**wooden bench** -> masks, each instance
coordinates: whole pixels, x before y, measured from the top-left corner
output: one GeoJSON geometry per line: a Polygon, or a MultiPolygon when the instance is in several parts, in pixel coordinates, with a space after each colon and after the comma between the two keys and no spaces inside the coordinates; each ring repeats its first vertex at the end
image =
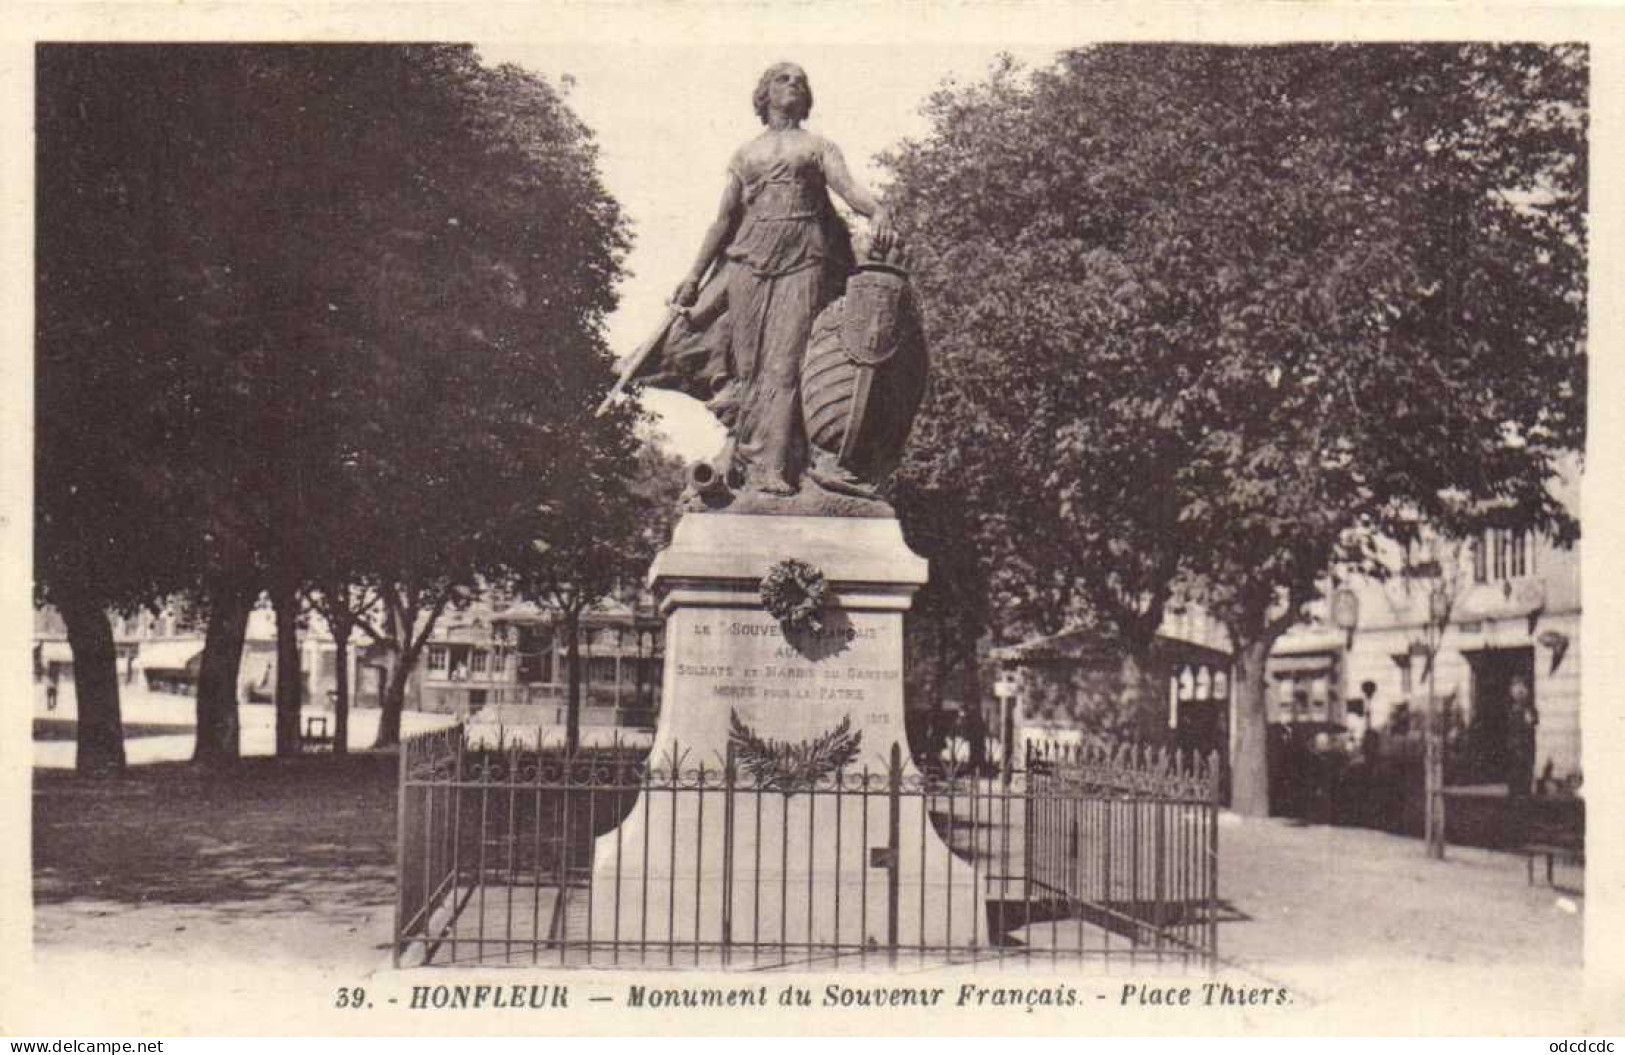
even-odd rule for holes
{"type": "Polygon", "coordinates": [[[1517,850],[1526,857],[1526,874],[1529,884],[1534,884],[1536,859],[1544,858],[1547,884],[1553,885],[1554,865],[1559,862],[1580,866],[1584,865],[1585,814],[1582,800],[1570,798],[1537,798],[1526,803],[1530,819],[1524,842],[1517,850]]]}
{"type": "Polygon", "coordinates": [[[1545,881],[1549,886],[1553,885],[1554,863],[1560,860],[1567,864],[1583,866],[1585,862],[1583,846],[1541,842],[1532,842],[1524,845],[1517,851],[1526,856],[1526,874],[1529,885],[1533,885],[1534,881],[1536,860],[1545,857],[1545,881]]]}
{"type": "Polygon", "coordinates": [[[307,749],[331,749],[333,740],[328,730],[328,721],[325,715],[306,716],[301,737],[301,746],[307,749]]]}

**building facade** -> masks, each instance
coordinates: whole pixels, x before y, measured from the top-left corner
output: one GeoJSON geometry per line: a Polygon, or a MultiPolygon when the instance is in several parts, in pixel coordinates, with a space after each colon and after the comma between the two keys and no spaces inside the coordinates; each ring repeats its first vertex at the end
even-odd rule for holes
{"type": "Polygon", "coordinates": [[[1126,692],[1122,654],[1094,631],[1079,629],[994,650],[1006,690],[1005,735],[1019,752],[1029,742],[1073,743],[1096,737],[1176,747],[1206,754],[1215,751],[1228,755],[1232,717],[1232,662],[1223,630],[1198,610],[1184,610],[1164,618],[1136,692],[1126,692]]]}
{"type": "MultiPolygon", "coordinates": [[[[131,615],[109,614],[120,678],[124,685],[168,695],[195,695],[205,630],[180,604],[167,604],[156,612],[143,610],[131,615]]],[[[238,699],[244,702],[268,701],[273,698],[276,676],[276,642],[274,612],[263,606],[250,613],[238,678],[238,699]]],[[[34,675],[37,680],[72,681],[73,659],[62,620],[56,610],[46,607],[34,611],[34,675]]],[[[332,688],[335,655],[332,642],[317,619],[310,631],[300,637],[301,670],[307,699],[323,699],[322,691],[332,688]],[[312,683],[312,671],[325,672],[326,683],[312,683]]]]}
{"type": "MultiPolygon", "coordinates": [[[[568,694],[567,644],[558,613],[531,603],[515,603],[498,596],[441,617],[407,686],[405,708],[556,731],[564,729],[568,694]]],[[[579,647],[583,729],[652,731],[659,710],[663,672],[663,622],[646,598],[610,601],[582,615],[579,647]]],[[[182,606],[171,604],[156,613],[110,614],[121,678],[130,687],[162,695],[195,695],[205,629],[190,619],[182,606]]],[[[263,606],[251,612],[238,677],[238,701],[245,703],[273,701],[277,666],[274,612],[263,606]]],[[[307,705],[330,704],[336,688],[338,652],[324,622],[313,612],[299,639],[301,681],[307,705]]],[[[35,612],[33,643],[34,677],[41,684],[73,681],[73,657],[60,616],[47,606],[35,612]]],[[[388,668],[384,652],[359,631],[352,636],[346,658],[353,707],[378,707],[388,668]]]]}
{"type": "MultiPolygon", "coordinates": [[[[1282,637],[1268,665],[1272,722],[1325,721],[1354,731],[1418,729],[1432,702],[1447,736],[1459,742],[1460,772],[1449,777],[1453,783],[1496,785],[1506,780],[1509,710],[1516,681],[1528,688],[1539,718],[1535,730],[1535,776],[1549,786],[1578,785],[1581,774],[1580,685],[1581,653],[1580,551],[1533,532],[1496,528],[1464,541],[1426,539],[1407,550],[1389,543],[1383,552],[1390,574],[1383,578],[1358,577],[1339,584],[1345,610],[1339,621],[1326,603],[1315,621],[1282,637]]],[[[1578,508],[1578,472],[1556,490],[1569,509],[1578,508]]]]}
{"type": "MultiPolygon", "coordinates": [[[[562,619],[556,611],[530,603],[497,602],[478,605],[443,621],[428,644],[409,693],[423,710],[457,714],[482,722],[496,722],[520,728],[563,729],[567,721],[568,683],[568,643],[562,619]]],[[[663,621],[651,606],[638,599],[608,601],[582,615],[578,647],[583,729],[652,730],[658,713],[663,673],[663,621]]]]}

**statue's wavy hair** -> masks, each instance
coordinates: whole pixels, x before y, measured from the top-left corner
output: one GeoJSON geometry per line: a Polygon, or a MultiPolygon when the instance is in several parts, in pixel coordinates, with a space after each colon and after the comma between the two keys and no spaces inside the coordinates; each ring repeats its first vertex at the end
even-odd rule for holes
{"type": "MultiPolygon", "coordinates": [[[[761,75],[752,96],[754,110],[762,123],[767,124],[769,120],[769,90],[773,77],[780,71],[786,68],[794,68],[806,73],[798,64],[790,62],[778,62],[767,68],[761,75]]],[[[804,103],[799,114],[792,115],[804,121],[809,115],[813,105],[814,99],[809,78],[804,103]]]]}

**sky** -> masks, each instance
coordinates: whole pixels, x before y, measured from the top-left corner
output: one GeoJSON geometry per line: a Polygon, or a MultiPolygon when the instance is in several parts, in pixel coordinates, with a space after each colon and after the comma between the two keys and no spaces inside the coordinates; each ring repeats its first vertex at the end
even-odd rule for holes
{"type": "MultiPolygon", "coordinates": [[[[569,103],[594,132],[601,151],[600,166],[607,187],[631,219],[634,241],[619,309],[610,322],[610,342],[619,357],[628,355],[661,323],[667,299],[694,259],[707,224],[715,217],[727,162],[739,145],[761,132],[749,100],[760,72],[776,61],[793,60],[807,69],[816,102],[808,126],[836,142],[852,169],[872,190],[883,190],[882,172],[873,159],[903,139],[929,131],[920,106],[943,82],[979,80],[1002,50],[1031,66],[1048,62],[1053,46],[946,43],[789,45],[779,38],[750,42],[586,47],[503,40],[476,41],[486,62],[510,62],[567,85],[569,103]]],[[[675,393],[652,391],[644,399],[675,452],[691,460],[711,457],[722,444],[722,430],[699,402],[675,393]]]]}

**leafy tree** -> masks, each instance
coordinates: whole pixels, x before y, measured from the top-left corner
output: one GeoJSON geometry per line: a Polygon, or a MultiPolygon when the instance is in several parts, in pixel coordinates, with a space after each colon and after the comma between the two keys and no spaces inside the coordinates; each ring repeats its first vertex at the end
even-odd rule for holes
{"type": "MultiPolygon", "coordinates": [[[[893,498],[909,547],[930,561],[930,580],[916,595],[905,620],[905,673],[906,701],[915,724],[914,749],[926,758],[936,758],[942,745],[926,732],[941,730],[946,700],[956,679],[960,686],[958,697],[969,707],[979,707],[982,696],[981,646],[989,627],[989,571],[974,537],[975,524],[961,496],[954,493],[950,480],[941,488],[929,460],[912,457],[896,479],[893,498]]],[[[929,438],[917,435],[914,451],[929,450],[929,438]]]]}
{"type": "Polygon", "coordinates": [[[636,454],[636,467],[631,486],[639,511],[639,525],[633,547],[634,572],[641,574],[637,565],[647,566],[670,542],[681,511],[679,504],[688,480],[686,461],[666,449],[667,437],[659,432],[647,432],[641,435],[636,454]]]}
{"type": "Polygon", "coordinates": [[[598,432],[560,470],[564,477],[542,506],[542,528],[514,564],[514,582],[520,594],[556,611],[566,648],[566,750],[572,754],[579,748],[582,695],[580,637],[582,617],[618,589],[637,580],[646,569],[650,549],[657,537],[649,531],[635,484],[638,453],[635,436],[619,422],[594,416],[584,418],[579,427],[584,438],[598,432]]]}
{"type": "Polygon", "coordinates": [[[934,132],[894,157],[900,213],[914,235],[945,399],[935,410],[949,423],[939,457],[957,459],[978,516],[1029,582],[1022,603],[1065,614],[1088,608],[1135,654],[1147,643],[1177,587],[1228,625],[1238,667],[1234,803],[1246,813],[1266,811],[1264,665],[1274,641],[1299,618],[1333,565],[1368,566],[1378,534],[1405,539],[1419,520],[1459,536],[1490,520],[1572,536],[1578,527],[1547,492],[1561,453],[1579,447],[1584,433],[1586,59],[1584,48],[1478,45],[1085,48],[1026,78],[1006,64],[981,84],[940,92],[928,106],[934,132]]]}
{"type": "Polygon", "coordinates": [[[357,628],[367,621],[376,608],[376,596],[369,588],[356,586],[337,573],[306,592],[306,602],[310,610],[320,616],[334,643],[335,665],[333,751],[339,755],[347,754],[352,687],[349,682],[352,643],[357,628]]]}
{"type": "Polygon", "coordinates": [[[278,750],[298,750],[295,613],[301,591],[334,583],[375,589],[397,662],[385,688],[380,743],[398,738],[405,683],[440,613],[505,567],[514,548],[540,531],[537,496],[549,493],[581,404],[611,378],[601,333],[626,243],[624,220],[599,182],[590,134],[545,81],[513,68],[487,69],[467,46],[100,46],[63,51],[78,80],[52,100],[63,116],[62,149],[82,156],[76,204],[91,216],[72,232],[131,226],[114,259],[96,253],[87,237],[64,254],[86,262],[83,279],[62,301],[64,313],[89,332],[121,334],[126,355],[104,344],[84,352],[150,407],[152,481],[161,506],[173,509],[212,618],[199,694],[199,757],[234,755],[235,674],[246,612],[262,587],[272,592],[285,654],[278,694],[278,750]]]}
{"type": "MultiPolygon", "coordinates": [[[[182,417],[198,411],[199,377],[176,367],[175,340],[192,312],[209,308],[206,295],[188,303],[178,296],[174,280],[186,271],[183,248],[197,237],[184,203],[192,187],[176,177],[194,147],[165,117],[173,84],[157,49],[45,46],[37,50],[37,150],[35,579],[39,601],[56,605],[65,617],[74,654],[79,708],[78,766],[82,770],[118,770],[124,760],[112,637],[106,612],[158,606],[163,596],[210,581],[227,594],[216,557],[241,548],[242,500],[228,482],[210,488],[209,474],[229,475],[239,467],[214,443],[189,448],[182,417]],[[211,509],[209,493],[223,500],[211,509]]],[[[232,388],[212,403],[223,427],[237,427],[243,405],[232,388]]],[[[199,706],[201,720],[218,679],[206,663],[199,706]]],[[[200,722],[199,753],[226,741],[200,722]]],[[[251,564],[253,555],[234,551],[232,557],[251,564]]]]}

